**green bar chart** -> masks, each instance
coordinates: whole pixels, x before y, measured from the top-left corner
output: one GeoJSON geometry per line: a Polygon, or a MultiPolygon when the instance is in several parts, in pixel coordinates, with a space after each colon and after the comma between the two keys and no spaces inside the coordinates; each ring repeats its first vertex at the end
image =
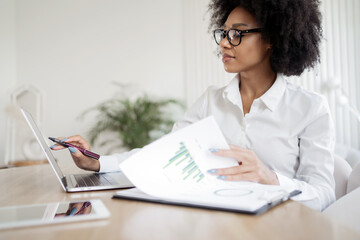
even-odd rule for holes
{"type": "Polygon", "coordinates": [[[205,176],[204,175],[196,164],[188,150],[183,142],[179,142],[179,149],[173,154],[175,155],[171,157],[163,168],[163,169],[174,168],[179,171],[181,171],[182,176],[184,181],[187,180],[191,180],[196,182],[200,182],[205,176]]]}

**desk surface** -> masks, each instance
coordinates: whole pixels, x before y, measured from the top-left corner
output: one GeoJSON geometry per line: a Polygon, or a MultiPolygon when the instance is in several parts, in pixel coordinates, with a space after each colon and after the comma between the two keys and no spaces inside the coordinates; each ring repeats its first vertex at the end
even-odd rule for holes
{"type": "MultiPolygon", "coordinates": [[[[306,207],[299,203],[291,201],[286,202],[259,216],[252,216],[242,214],[166,205],[124,200],[115,200],[111,198],[115,191],[103,191],[76,193],[65,193],[62,189],[49,165],[41,165],[0,170],[0,206],[10,206],[28,204],[91,199],[101,199],[105,204],[112,214],[108,220],[103,220],[23,228],[8,230],[0,230],[0,239],[50,239],[167,239],[258,239],[360,239],[360,236],[320,213],[306,207]]],[[[75,167],[70,169],[75,171],[75,167]]]]}

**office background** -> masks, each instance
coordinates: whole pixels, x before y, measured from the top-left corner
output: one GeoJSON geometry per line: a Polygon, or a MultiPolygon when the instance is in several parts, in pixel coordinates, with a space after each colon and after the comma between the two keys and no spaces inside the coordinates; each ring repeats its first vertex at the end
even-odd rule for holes
{"type": "MultiPolygon", "coordinates": [[[[39,102],[38,121],[45,134],[56,136],[64,136],[80,134],[85,136],[94,119],[90,116],[81,121],[77,117],[85,110],[118,94],[119,90],[112,82],[117,82],[130,85],[126,94],[137,96],[146,93],[151,96],[161,98],[170,97],[182,100],[189,106],[210,85],[225,85],[233,76],[224,72],[221,61],[216,55],[216,46],[211,35],[208,31],[208,15],[206,11],[208,0],[157,0],[153,1],[89,0],[0,0],[0,159],[0,165],[4,164],[5,155],[9,156],[9,149],[20,151],[21,146],[11,146],[17,143],[9,138],[9,126],[16,121],[11,109],[11,95],[25,89],[30,89],[40,97],[34,100],[39,102]]],[[[308,89],[322,93],[327,97],[336,124],[338,143],[360,150],[360,123],[356,116],[356,111],[360,106],[360,48],[357,43],[360,38],[360,15],[360,2],[356,0],[322,0],[324,39],[322,46],[321,64],[314,69],[292,80],[308,89]]],[[[23,132],[22,136],[26,139],[28,133],[23,132]]],[[[101,148],[97,148],[98,152],[102,152],[101,148]]]]}

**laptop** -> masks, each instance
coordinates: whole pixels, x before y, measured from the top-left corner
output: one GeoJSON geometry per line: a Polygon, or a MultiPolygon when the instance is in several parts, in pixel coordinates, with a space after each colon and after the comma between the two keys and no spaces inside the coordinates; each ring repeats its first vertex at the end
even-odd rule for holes
{"type": "Polygon", "coordinates": [[[111,189],[130,188],[134,186],[127,178],[122,172],[100,173],[94,173],[76,174],[64,175],[61,170],[51,150],[47,144],[45,140],[34,120],[31,114],[25,110],[21,108],[21,111],[28,124],[45,154],[61,185],[65,192],[79,192],[84,191],[105,190],[111,189]]]}

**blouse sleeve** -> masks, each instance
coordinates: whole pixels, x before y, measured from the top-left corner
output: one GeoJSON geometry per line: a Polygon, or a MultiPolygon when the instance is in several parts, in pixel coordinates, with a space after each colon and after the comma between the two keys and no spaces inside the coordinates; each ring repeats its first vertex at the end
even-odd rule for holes
{"type": "Polygon", "coordinates": [[[208,103],[208,96],[212,88],[210,86],[201,97],[189,108],[181,119],[174,124],[172,131],[173,132],[185,127],[202,119],[205,117],[205,110],[208,103]]]}
{"type": "Polygon", "coordinates": [[[334,147],[335,139],[334,126],[328,106],[327,102],[325,98],[320,98],[322,99],[308,124],[299,136],[299,166],[294,179],[282,175],[276,172],[280,185],[294,187],[302,191],[302,194],[294,197],[293,200],[302,201],[305,205],[318,210],[323,210],[335,200],[335,183],[333,174],[334,168],[334,147]]]}

